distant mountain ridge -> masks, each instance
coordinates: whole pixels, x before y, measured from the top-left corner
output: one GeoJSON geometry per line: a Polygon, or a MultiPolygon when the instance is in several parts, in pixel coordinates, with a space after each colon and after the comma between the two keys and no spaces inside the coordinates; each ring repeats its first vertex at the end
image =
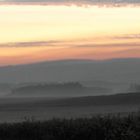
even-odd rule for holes
{"type": "Polygon", "coordinates": [[[107,81],[135,83],[139,83],[140,81],[140,59],[116,59],[112,60],[101,61],[81,60],[71,60],[53,61],[49,61],[31,64],[10,66],[0,67],[0,83],[13,83],[44,82],[62,82],[81,81],[100,80],[107,81]]]}

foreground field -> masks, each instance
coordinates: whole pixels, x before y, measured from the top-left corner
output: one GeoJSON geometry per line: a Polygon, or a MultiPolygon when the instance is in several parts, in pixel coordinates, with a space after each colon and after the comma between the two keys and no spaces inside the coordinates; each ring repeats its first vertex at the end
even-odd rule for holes
{"type": "Polygon", "coordinates": [[[42,122],[38,121],[34,121],[31,119],[26,119],[25,122],[19,123],[8,123],[0,124],[0,139],[3,140],[79,140],[77,139],[84,140],[140,140],[140,115],[139,113],[137,114],[130,114],[127,116],[123,117],[118,115],[119,116],[98,116],[89,118],[65,119],[54,119],[42,122]]]}

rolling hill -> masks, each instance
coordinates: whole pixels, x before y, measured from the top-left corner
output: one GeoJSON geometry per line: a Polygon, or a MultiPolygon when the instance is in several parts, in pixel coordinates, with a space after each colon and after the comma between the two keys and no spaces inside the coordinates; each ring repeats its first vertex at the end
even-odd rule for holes
{"type": "Polygon", "coordinates": [[[36,82],[64,82],[79,81],[102,80],[106,81],[123,82],[129,82],[131,83],[140,82],[140,59],[115,59],[113,60],[100,61],[82,60],[71,60],[53,61],[49,61],[31,64],[10,66],[0,67],[0,83],[17,83],[36,82]]]}

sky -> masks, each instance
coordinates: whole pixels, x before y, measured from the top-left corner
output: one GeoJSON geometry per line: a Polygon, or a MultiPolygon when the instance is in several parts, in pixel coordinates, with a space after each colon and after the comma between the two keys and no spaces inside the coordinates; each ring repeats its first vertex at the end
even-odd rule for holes
{"type": "Polygon", "coordinates": [[[37,4],[30,0],[25,2],[17,0],[1,0],[0,7],[0,65],[22,64],[35,62],[52,60],[73,59],[83,59],[100,60],[122,58],[140,58],[140,11],[139,0],[135,1],[129,0],[124,2],[115,0],[114,1],[106,0],[101,1],[98,4],[96,0],[79,1],[75,2],[71,1],[68,2],[63,0],[53,1],[44,0],[40,1],[36,0],[37,4]],[[47,4],[43,2],[48,2],[47,4]]]}

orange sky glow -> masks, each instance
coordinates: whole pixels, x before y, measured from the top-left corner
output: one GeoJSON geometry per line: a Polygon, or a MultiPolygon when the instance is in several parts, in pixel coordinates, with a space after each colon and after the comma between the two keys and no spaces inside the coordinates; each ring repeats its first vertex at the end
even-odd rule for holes
{"type": "Polygon", "coordinates": [[[43,6],[39,5],[1,5],[0,8],[0,65],[4,65],[19,64],[50,60],[71,59],[91,59],[100,60],[118,58],[139,58],[140,56],[140,7],[133,7],[129,6],[125,7],[102,7],[94,6],[82,7],[73,5],[69,6],[59,5],[60,6],[54,5],[43,6]]]}

